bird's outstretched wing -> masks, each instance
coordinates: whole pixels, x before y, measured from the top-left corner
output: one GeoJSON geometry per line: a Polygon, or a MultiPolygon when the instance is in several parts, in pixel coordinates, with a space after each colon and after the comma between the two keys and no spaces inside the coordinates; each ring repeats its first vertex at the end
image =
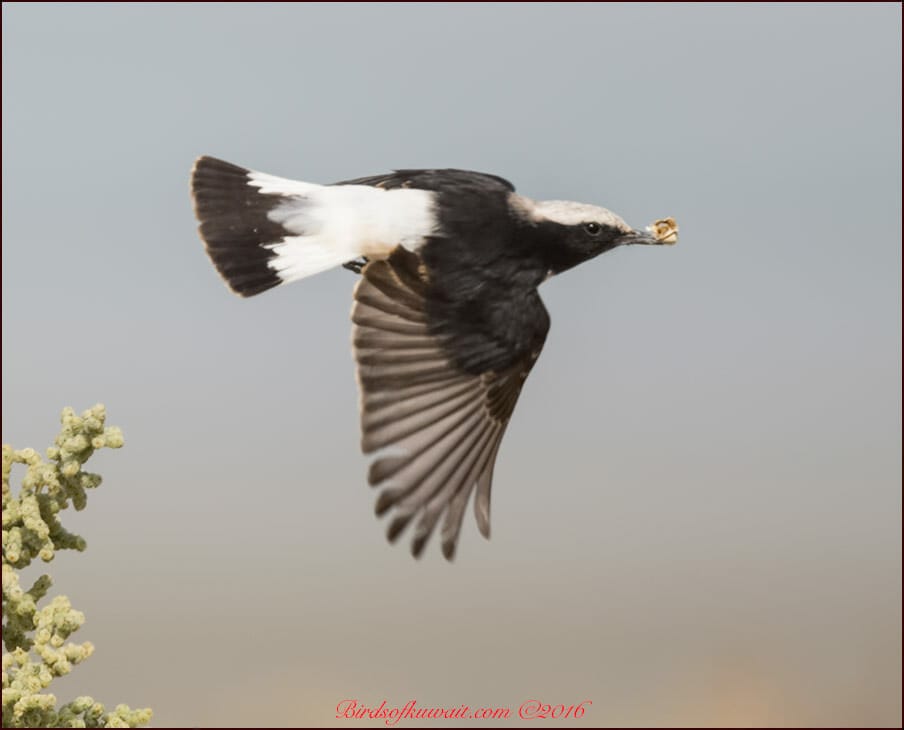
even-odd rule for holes
{"type": "Polygon", "coordinates": [[[522,387],[541,350],[549,325],[549,317],[536,291],[516,294],[498,287],[496,296],[481,297],[476,312],[472,303],[449,301],[432,285],[421,257],[398,247],[388,259],[369,262],[354,292],[353,340],[361,398],[362,449],[366,453],[389,449],[371,464],[368,482],[382,489],[376,504],[377,515],[394,510],[387,534],[391,542],[416,518],[411,552],[418,557],[442,517],[442,554],[452,560],[469,498],[476,485],[475,512],[480,533],[489,537],[489,508],[493,469],[500,443],[522,387]]]}

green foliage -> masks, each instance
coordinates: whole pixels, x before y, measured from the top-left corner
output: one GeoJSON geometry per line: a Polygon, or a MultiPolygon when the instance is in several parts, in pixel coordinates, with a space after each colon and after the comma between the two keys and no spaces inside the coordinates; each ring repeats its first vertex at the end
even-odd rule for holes
{"type": "Polygon", "coordinates": [[[104,427],[105,409],[100,404],[78,416],[70,407],[62,411],[62,428],[45,460],[33,449],[15,450],[5,443],[2,448],[2,608],[4,652],[2,658],[2,727],[139,727],[151,721],[150,709],[134,710],[123,704],[109,712],[90,697],[80,697],[57,709],[55,695],[44,692],[55,677],[63,676],[95,651],[91,642],[77,644],[66,641],[84,623],[84,614],[73,609],[67,597],[58,595],[42,608],[37,607],[53,583],[49,575],[41,575],[27,591],[20,586],[19,572],[37,558],[49,563],[59,549],[85,550],[84,539],[65,530],[59,520],[59,513],[71,505],[78,511],[87,505],[87,491],[101,484],[101,476],[83,471],[82,466],[98,448],[120,448],[124,440],[118,427],[104,427]],[[13,495],[9,479],[14,464],[27,465],[18,493],[13,495]]]}

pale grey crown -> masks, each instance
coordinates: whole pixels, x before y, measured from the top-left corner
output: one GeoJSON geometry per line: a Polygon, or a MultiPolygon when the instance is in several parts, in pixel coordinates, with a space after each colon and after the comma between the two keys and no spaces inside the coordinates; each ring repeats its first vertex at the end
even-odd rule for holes
{"type": "Polygon", "coordinates": [[[595,222],[605,226],[610,226],[627,233],[633,229],[620,217],[608,209],[588,204],[571,201],[552,200],[548,201],[535,201],[520,195],[511,194],[510,204],[513,210],[527,219],[537,222],[546,220],[569,226],[585,223],[595,222]]]}

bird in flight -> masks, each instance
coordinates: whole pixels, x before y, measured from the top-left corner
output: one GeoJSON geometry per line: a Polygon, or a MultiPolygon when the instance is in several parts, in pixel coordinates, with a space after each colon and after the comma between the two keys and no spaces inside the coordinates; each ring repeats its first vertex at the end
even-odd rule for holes
{"type": "Polygon", "coordinates": [[[466,508],[472,493],[478,529],[490,537],[490,496],[494,466],[502,438],[524,383],[542,349],[551,321],[536,289],[546,279],[618,246],[633,244],[669,244],[678,241],[674,219],[663,219],[644,230],[635,230],[608,209],[569,201],[535,201],[516,193],[513,184],[498,176],[456,169],[405,170],[326,185],[283,179],[202,155],[195,163],[190,182],[201,237],[216,269],[234,292],[245,297],[342,265],[360,274],[353,296],[353,344],[359,390],[363,453],[384,452],[369,465],[368,482],[380,488],[376,514],[392,513],[386,536],[393,542],[413,520],[412,553],[418,558],[441,519],[442,553],[453,559],[466,508]]]}

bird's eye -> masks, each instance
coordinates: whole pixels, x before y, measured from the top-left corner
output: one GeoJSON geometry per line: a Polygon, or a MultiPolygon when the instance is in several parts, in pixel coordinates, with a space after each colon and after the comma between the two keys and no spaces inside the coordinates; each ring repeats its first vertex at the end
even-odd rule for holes
{"type": "Polygon", "coordinates": [[[602,229],[601,224],[594,222],[584,223],[584,230],[589,234],[593,236],[599,235],[602,229]]]}

